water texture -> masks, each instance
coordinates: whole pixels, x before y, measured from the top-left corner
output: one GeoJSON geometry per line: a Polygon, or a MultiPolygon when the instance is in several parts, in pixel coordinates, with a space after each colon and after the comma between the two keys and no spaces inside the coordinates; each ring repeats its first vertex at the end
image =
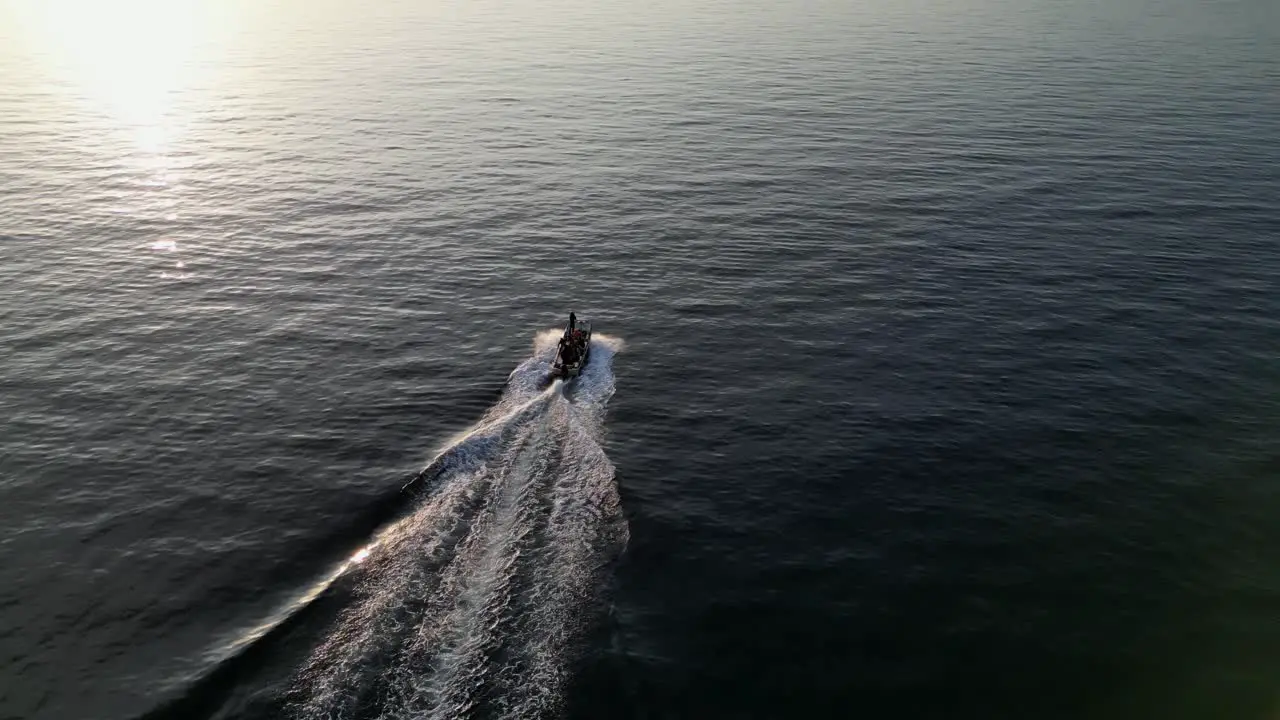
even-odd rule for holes
{"type": "Polygon", "coordinates": [[[658,718],[1258,718],[1280,713],[1280,494],[1280,292],[1280,10],[1272,0],[666,2],[489,1],[0,0],[0,719],[477,717],[658,718]],[[603,334],[587,378],[545,386],[546,335],[574,309],[603,334]]]}

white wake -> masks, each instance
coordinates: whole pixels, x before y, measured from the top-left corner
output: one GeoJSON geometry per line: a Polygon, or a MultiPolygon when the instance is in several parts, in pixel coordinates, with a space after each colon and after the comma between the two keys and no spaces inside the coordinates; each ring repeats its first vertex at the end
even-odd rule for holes
{"type": "Polygon", "coordinates": [[[613,467],[601,447],[605,408],[614,391],[612,361],[622,342],[605,336],[593,337],[590,359],[581,376],[571,382],[546,382],[558,332],[550,331],[536,338],[534,355],[512,372],[502,398],[472,429],[448,442],[422,480],[420,507],[382,533],[353,559],[362,575],[355,599],[300,673],[291,692],[293,715],[304,718],[539,718],[556,715],[576,644],[598,598],[605,568],[626,543],[627,529],[621,514],[613,467]]]}

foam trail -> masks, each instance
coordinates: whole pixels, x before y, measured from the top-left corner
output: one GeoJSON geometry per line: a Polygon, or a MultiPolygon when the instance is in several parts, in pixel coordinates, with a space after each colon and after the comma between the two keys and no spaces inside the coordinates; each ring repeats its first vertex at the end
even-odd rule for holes
{"type": "Polygon", "coordinates": [[[542,718],[558,713],[567,670],[599,594],[605,568],[626,543],[627,531],[620,509],[613,467],[600,446],[605,408],[615,389],[611,363],[622,342],[599,334],[593,337],[590,362],[576,381],[546,384],[558,331],[537,336],[533,355],[513,371],[502,397],[473,428],[450,441],[410,487],[422,497],[418,508],[375,538],[359,559],[356,597],[296,677],[288,708],[294,717],[332,720],[366,718],[542,718]]]}

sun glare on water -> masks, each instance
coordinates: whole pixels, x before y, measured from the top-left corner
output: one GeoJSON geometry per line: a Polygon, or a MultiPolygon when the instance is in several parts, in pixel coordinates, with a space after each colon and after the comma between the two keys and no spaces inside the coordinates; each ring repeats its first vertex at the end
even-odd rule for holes
{"type": "Polygon", "coordinates": [[[201,21],[206,0],[7,0],[28,42],[60,85],[106,114],[134,137],[143,151],[161,152],[175,129],[173,100],[188,84],[195,50],[200,47],[207,24],[201,21]]]}
{"type": "Polygon", "coordinates": [[[6,29],[16,28],[16,47],[29,62],[20,66],[44,91],[37,95],[45,104],[34,109],[83,151],[100,157],[102,167],[115,167],[109,213],[153,219],[157,234],[129,246],[148,248],[162,278],[184,280],[194,276],[184,259],[177,257],[183,198],[178,146],[192,119],[209,108],[209,93],[203,91],[216,77],[207,70],[222,72],[224,45],[246,0],[0,0],[0,22],[11,23],[6,29]]]}

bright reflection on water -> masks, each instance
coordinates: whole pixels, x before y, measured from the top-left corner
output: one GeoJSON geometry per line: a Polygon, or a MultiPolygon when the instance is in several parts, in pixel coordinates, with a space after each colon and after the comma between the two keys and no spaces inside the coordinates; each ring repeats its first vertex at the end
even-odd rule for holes
{"type": "Polygon", "coordinates": [[[175,125],[171,103],[187,82],[193,53],[200,44],[199,0],[10,0],[29,42],[49,61],[50,69],[69,89],[109,113],[113,119],[132,133],[139,149],[152,153],[162,153],[173,135],[175,125]]]}
{"type": "MultiPolygon", "coordinates": [[[[36,72],[48,79],[86,124],[82,131],[86,151],[119,168],[130,178],[128,188],[119,194],[120,205],[111,211],[177,223],[182,218],[180,163],[174,159],[174,145],[180,141],[191,107],[198,66],[216,67],[217,39],[235,12],[236,3],[219,0],[2,0],[16,25],[20,42],[36,60],[36,72]]],[[[191,278],[184,261],[166,258],[162,279],[191,278]]],[[[157,238],[144,238],[144,247],[167,253],[177,251],[177,243],[163,234],[157,238]]]]}

